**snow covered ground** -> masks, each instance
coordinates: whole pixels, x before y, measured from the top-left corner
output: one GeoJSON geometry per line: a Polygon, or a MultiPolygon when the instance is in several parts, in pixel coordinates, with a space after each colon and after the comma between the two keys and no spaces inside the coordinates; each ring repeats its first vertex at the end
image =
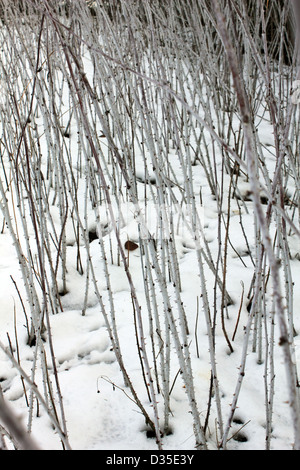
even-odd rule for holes
{"type": "MultiPolygon", "coordinates": [[[[51,317],[51,327],[70,440],[73,449],[156,449],[155,439],[147,438],[144,418],[125,390],[118,364],[112,351],[105,324],[96,298],[91,289],[86,314],[82,316],[86,280],[76,272],[76,247],[72,246],[71,233],[68,249],[67,293],[62,299],[63,311],[51,317]]],[[[200,311],[197,331],[196,324],[197,299],[199,295],[199,280],[195,250],[190,245],[186,248],[185,238],[181,236],[177,239],[182,286],[182,296],[190,327],[190,346],[196,391],[201,413],[205,416],[210,382],[210,364],[206,325],[200,311]],[[201,352],[198,359],[195,335],[201,352]]],[[[265,444],[265,419],[264,364],[258,365],[256,355],[249,353],[244,381],[231,434],[239,436],[239,441],[232,439],[229,444],[230,449],[263,449],[265,444]]],[[[18,344],[22,367],[30,374],[34,352],[26,343],[26,332],[22,310],[11,276],[21,289],[22,279],[10,234],[5,229],[0,238],[1,259],[0,270],[1,340],[6,343],[9,334],[12,345],[16,348],[14,312],[16,316],[18,344]]],[[[125,363],[138,393],[143,394],[143,384],[136,347],[134,324],[129,286],[122,265],[109,264],[111,288],[114,297],[117,325],[125,363]]],[[[231,209],[230,240],[243,259],[245,267],[233,250],[229,250],[228,269],[228,290],[236,303],[228,309],[227,331],[231,337],[236,324],[242,290],[241,280],[247,292],[252,275],[251,262],[241,230],[238,207],[233,203],[231,209]]],[[[243,329],[247,321],[248,313],[244,301],[241,318],[233,345],[234,353],[230,354],[221,330],[218,324],[216,355],[225,416],[229,411],[238,375],[243,341],[243,329]]],[[[172,413],[170,425],[172,433],[164,438],[164,449],[194,449],[194,439],[188,405],[182,383],[179,377],[172,392],[170,405],[172,413]]],[[[274,423],[272,447],[276,449],[289,449],[293,445],[284,370],[280,348],[276,348],[276,383],[274,423]]],[[[20,376],[3,352],[1,352],[1,385],[6,397],[25,420],[27,414],[23,388],[20,376]]],[[[217,213],[205,181],[205,175],[201,166],[194,166],[193,171],[195,185],[199,187],[201,182],[206,235],[213,256],[217,251],[217,213]]],[[[45,411],[41,407],[33,422],[33,434],[41,448],[59,449],[61,445],[45,415],[45,411]]],[[[130,269],[142,306],[147,336],[147,318],[139,250],[130,253],[130,269]]],[[[98,238],[89,244],[105,305],[110,301],[107,296],[98,238]]],[[[292,265],[295,282],[295,305],[300,305],[300,261],[294,258],[292,265]]],[[[249,214],[243,214],[243,223],[248,236],[253,232],[252,203],[247,202],[249,214]]],[[[215,424],[212,415],[209,427],[211,448],[215,447],[215,424]]],[[[130,224],[122,228],[121,239],[125,242],[133,233],[130,224]]],[[[171,354],[173,358],[171,378],[175,378],[177,371],[176,351],[172,348],[171,354]]],[[[209,296],[213,296],[213,277],[207,270],[207,284],[209,296]]],[[[300,331],[299,317],[295,315],[295,328],[300,331]]],[[[117,247],[113,239],[113,255],[117,259],[117,247]]],[[[41,381],[41,371],[37,370],[35,382],[41,381]]],[[[296,345],[300,352],[300,344],[296,339],[296,345]]],[[[240,189],[246,184],[241,182],[240,189]]],[[[177,175],[180,179],[180,169],[177,175]]]]}

